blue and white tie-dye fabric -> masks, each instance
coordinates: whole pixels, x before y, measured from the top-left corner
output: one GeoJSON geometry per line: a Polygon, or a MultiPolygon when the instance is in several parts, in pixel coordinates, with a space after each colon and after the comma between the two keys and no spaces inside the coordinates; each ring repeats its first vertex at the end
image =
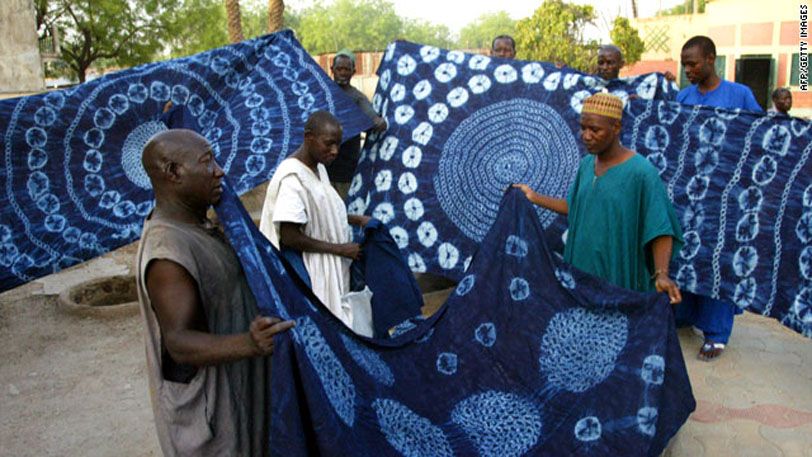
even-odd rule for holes
{"type": "MultiPolygon", "coordinates": [[[[606,90],[628,100],[630,96],[645,99],[675,99],[678,89],[658,74],[610,81],[609,85],[602,79],[545,63],[494,58],[397,41],[388,47],[378,72],[380,79],[372,104],[390,124],[387,131],[366,144],[354,179],[349,190],[348,207],[350,212],[370,214],[391,226],[393,236],[406,250],[412,270],[438,274],[457,280],[461,278],[476,247],[495,220],[503,190],[512,183],[525,183],[546,194],[564,198],[573,180],[581,157],[585,151],[579,139],[579,116],[583,100],[593,93],[606,90]]],[[[559,234],[565,229],[565,219],[549,211],[536,209],[543,227],[555,227],[559,234]]]]}
{"type": "Polygon", "coordinates": [[[160,120],[163,107],[169,101],[191,113],[198,129],[211,143],[219,163],[236,182],[235,187],[240,194],[270,178],[277,164],[301,143],[304,121],[314,110],[325,109],[337,114],[348,138],[372,126],[370,121],[305,52],[290,31],[269,35],[184,58],[150,64],[111,74],[73,88],[29,97],[0,101],[0,123],[3,189],[0,199],[0,291],[93,257],[138,239],[144,217],[153,206],[150,182],[141,164],[141,150],[150,136],[168,127],[160,120]]]}
{"type": "Polygon", "coordinates": [[[741,308],[776,318],[789,327],[812,338],[812,160],[812,133],[809,121],[753,112],[684,105],[668,102],[633,101],[625,110],[622,142],[645,156],[658,167],[667,191],[681,217],[685,245],[671,267],[681,288],[730,302],[741,308]]]}
{"type": "MultiPolygon", "coordinates": [[[[581,102],[589,94],[604,89],[604,80],[541,63],[498,59],[400,42],[390,45],[379,70],[380,80],[374,102],[390,122],[388,132],[367,144],[348,198],[350,212],[370,214],[387,223],[414,271],[434,273],[457,280],[462,278],[475,250],[494,220],[503,189],[512,183],[524,183],[545,194],[564,198],[585,152],[578,135],[581,102]]],[[[812,166],[809,157],[812,134],[809,121],[739,111],[685,106],[671,102],[677,91],[658,74],[611,81],[606,89],[626,99],[622,143],[644,155],[658,167],[683,224],[686,244],[672,268],[682,288],[737,304],[742,308],[770,316],[808,336],[812,336],[812,166]]],[[[567,218],[537,207],[538,219],[547,230],[547,243],[556,250],[561,247],[567,218]]]]}
{"type": "Polygon", "coordinates": [[[440,456],[599,455],[658,456],[695,406],[667,297],[663,294],[643,294],[621,289],[569,267],[545,246],[541,221],[531,204],[516,189],[507,194],[491,230],[483,236],[479,250],[455,292],[437,313],[393,339],[368,339],[354,335],[306,290],[297,287],[274,249],[258,231],[228,185],[217,210],[231,244],[235,247],[263,314],[296,320],[297,326],[274,340],[270,443],[272,454],[294,456],[317,455],[440,456]]]}

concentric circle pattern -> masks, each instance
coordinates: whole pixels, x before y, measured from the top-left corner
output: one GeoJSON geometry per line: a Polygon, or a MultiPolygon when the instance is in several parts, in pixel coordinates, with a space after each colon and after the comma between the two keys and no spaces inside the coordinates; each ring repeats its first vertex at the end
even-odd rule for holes
{"type": "MultiPolygon", "coordinates": [[[[443,210],[460,231],[475,241],[481,241],[496,217],[504,189],[514,183],[525,183],[541,193],[561,197],[565,196],[579,163],[578,147],[567,123],[549,106],[540,102],[520,98],[492,104],[475,112],[460,124],[445,143],[434,180],[437,197],[443,210]]],[[[556,216],[547,210],[539,210],[539,218],[546,228],[556,216]]]]}

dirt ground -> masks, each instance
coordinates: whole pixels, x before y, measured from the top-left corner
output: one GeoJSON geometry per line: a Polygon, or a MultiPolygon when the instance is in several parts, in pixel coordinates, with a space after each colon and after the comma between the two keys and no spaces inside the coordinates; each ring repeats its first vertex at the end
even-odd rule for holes
{"type": "MultiPolygon", "coordinates": [[[[154,428],[146,379],[143,335],[137,303],[99,309],[84,315],[59,305],[55,292],[60,289],[59,279],[52,276],[44,280],[32,282],[0,295],[0,456],[161,456],[154,428]]],[[[61,275],[64,285],[108,271],[128,269],[134,255],[134,245],[106,255],[91,268],[85,264],[61,275]]]]}

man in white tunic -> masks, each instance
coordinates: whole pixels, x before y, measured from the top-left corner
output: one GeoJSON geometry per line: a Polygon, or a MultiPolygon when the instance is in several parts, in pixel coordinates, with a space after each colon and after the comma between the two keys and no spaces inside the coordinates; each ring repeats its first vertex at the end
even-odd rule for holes
{"type": "Polygon", "coordinates": [[[363,226],[370,220],[369,216],[348,215],[343,201],[330,183],[326,168],[337,156],[342,137],[342,128],[337,118],[327,111],[317,111],[310,116],[305,124],[304,143],[289,157],[282,162],[275,172],[268,187],[260,221],[260,230],[278,250],[283,246],[302,252],[303,262],[311,281],[313,292],[331,311],[349,327],[353,327],[353,311],[347,303],[342,304],[342,297],[350,292],[350,263],[361,256],[361,245],[351,242],[349,224],[363,226]]]}

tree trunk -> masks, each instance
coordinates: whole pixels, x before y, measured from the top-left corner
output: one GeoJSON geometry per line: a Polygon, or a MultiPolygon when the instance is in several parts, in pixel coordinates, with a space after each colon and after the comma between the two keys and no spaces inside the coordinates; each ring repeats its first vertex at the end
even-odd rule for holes
{"type": "Polygon", "coordinates": [[[243,41],[244,37],[241,22],[239,0],[225,0],[228,22],[229,39],[231,43],[236,43],[243,41]]]}
{"type": "Polygon", "coordinates": [[[272,33],[282,30],[284,26],[283,22],[284,4],[284,0],[269,0],[269,32],[272,33]]]}

